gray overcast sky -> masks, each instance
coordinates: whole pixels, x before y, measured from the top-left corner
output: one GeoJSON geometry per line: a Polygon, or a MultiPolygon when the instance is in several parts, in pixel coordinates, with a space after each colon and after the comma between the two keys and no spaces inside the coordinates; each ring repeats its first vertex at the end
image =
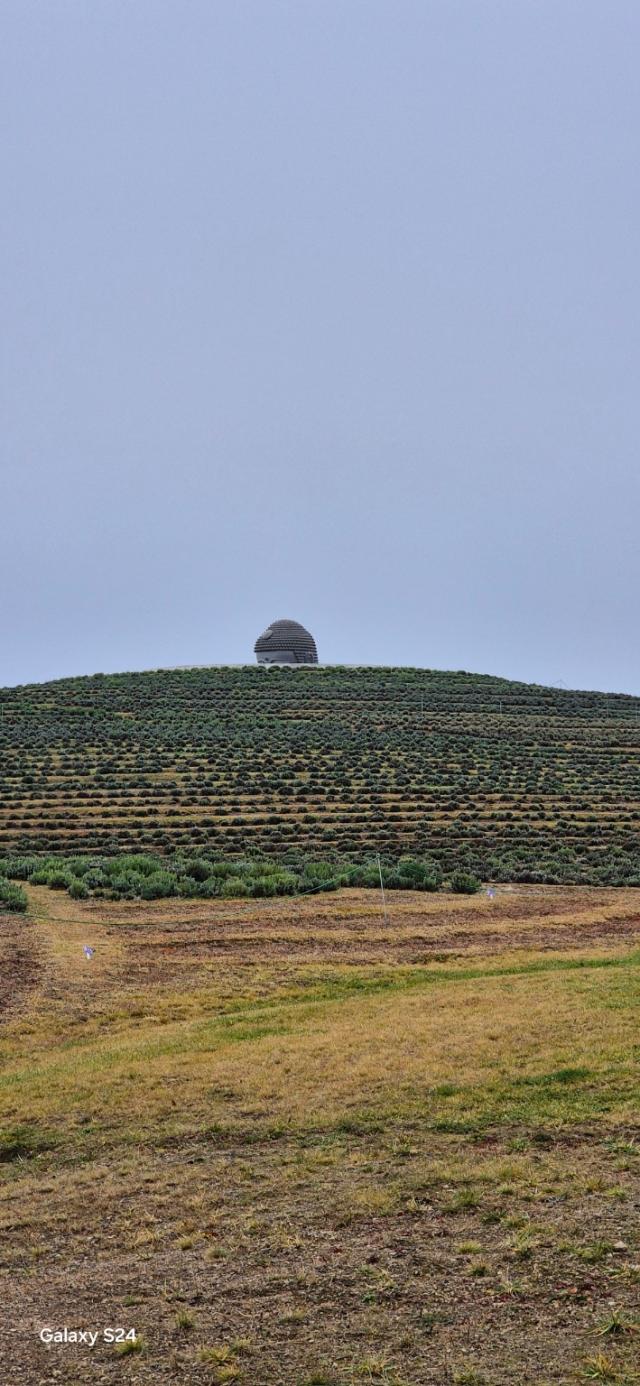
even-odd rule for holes
{"type": "Polygon", "coordinates": [[[132,0],[3,0],[1,20],[2,511],[0,685],[78,673],[197,663],[253,662],[253,640],[271,619],[290,615],[313,630],[322,661],[463,668],[533,680],[640,693],[639,586],[639,346],[640,6],[636,0],[132,0]]]}

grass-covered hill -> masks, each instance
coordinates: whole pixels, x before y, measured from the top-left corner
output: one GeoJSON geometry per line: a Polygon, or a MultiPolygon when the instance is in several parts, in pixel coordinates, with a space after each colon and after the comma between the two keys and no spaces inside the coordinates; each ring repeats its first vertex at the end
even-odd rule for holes
{"type": "Polygon", "coordinates": [[[396,668],[330,667],[264,670],[249,665],[77,678],[0,691],[0,853],[196,853],[209,855],[367,859],[378,850],[386,861],[405,854],[435,858],[445,871],[466,866],[486,878],[607,883],[640,883],[640,699],[543,687],[479,675],[396,668]]]}

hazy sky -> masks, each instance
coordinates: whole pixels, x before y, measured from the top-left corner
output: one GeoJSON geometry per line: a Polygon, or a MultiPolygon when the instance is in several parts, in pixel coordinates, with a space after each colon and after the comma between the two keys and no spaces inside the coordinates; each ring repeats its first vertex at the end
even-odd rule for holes
{"type": "Polygon", "coordinates": [[[86,672],[253,660],[254,638],[274,618],[292,616],[313,630],[322,662],[413,664],[640,693],[639,583],[640,559],[639,375],[640,5],[632,0],[170,0],[3,0],[0,20],[2,361],[0,685],[86,672]]]}

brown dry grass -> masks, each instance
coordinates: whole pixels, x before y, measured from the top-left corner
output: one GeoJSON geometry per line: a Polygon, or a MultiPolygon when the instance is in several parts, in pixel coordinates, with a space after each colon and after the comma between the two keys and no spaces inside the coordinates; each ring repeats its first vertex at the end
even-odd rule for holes
{"type": "MultiPolygon", "coordinates": [[[[385,925],[375,892],[348,891],[313,901],[86,903],[37,887],[30,891],[32,921],[19,944],[32,962],[0,1030],[4,1150],[0,1203],[7,1333],[0,1345],[6,1382],[243,1382],[250,1386],[331,1382],[445,1383],[482,1376],[488,1383],[573,1382],[604,1342],[618,1381],[632,1381],[638,1279],[637,939],[640,934],[640,891],[506,890],[495,899],[397,895],[385,925]],[[135,1326],[145,1350],[117,1358],[112,1346],[44,1348],[36,1332],[44,1322],[74,1327],[135,1326]],[[596,1335],[613,1308],[627,1318],[603,1340],[596,1335]],[[81,951],[86,941],[97,951],[89,964],[81,951]]],[[[15,966],[15,947],[4,932],[5,965],[15,966]]]]}

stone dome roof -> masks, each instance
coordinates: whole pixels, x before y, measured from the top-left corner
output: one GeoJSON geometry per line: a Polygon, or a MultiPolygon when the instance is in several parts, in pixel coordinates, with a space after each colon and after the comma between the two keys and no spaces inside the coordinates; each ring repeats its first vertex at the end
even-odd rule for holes
{"type": "Polygon", "coordinates": [[[298,622],[286,618],[273,623],[259,636],[254,648],[259,663],[308,664],[318,664],[317,649],[312,635],[298,622]]]}

